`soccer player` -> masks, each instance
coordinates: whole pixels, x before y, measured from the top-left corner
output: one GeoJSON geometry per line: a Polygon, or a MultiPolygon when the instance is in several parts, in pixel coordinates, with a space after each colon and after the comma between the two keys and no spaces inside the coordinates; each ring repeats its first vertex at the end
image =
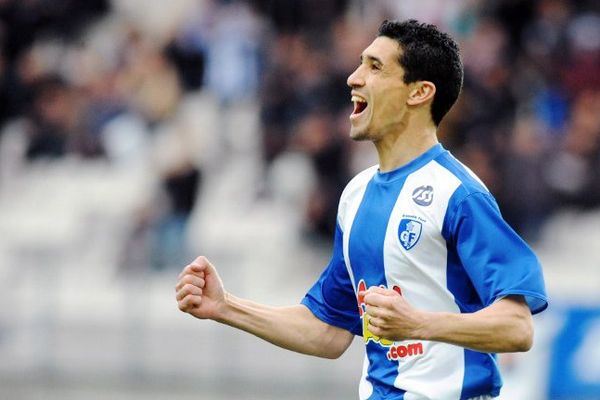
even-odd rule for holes
{"type": "Polygon", "coordinates": [[[366,349],[363,375],[359,387],[359,399],[490,399],[498,395],[502,384],[494,353],[527,351],[532,345],[533,332],[532,315],[548,307],[541,268],[532,250],[504,221],[495,201],[482,182],[437,142],[436,127],[458,97],[462,85],[463,71],[456,42],[433,26],[412,20],[403,22],[385,21],[380,27],[378,35],[362,53],[359,66],[348,78],[354,110],[350,116],[350,136],[355,140],[371,140],[378,151],[379,164],[359,173],[347,186],[340,199],[332,260],[298,306],[272,307],[236,297],[226,292],[214,266],[202,256],[183,269],[176,287],[179,309],[201,319],[211,319],[247,331],[285,349],[322,357],[337,358],[348,348],[355,334],[363,337],[366,349]]]}

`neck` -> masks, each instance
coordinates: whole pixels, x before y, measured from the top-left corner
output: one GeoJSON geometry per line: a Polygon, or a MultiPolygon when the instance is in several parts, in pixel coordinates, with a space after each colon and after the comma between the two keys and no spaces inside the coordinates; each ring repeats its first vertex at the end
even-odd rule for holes
{"type": "Polygon", "coordinates": [[[379,168],[381,172],[387,172],[398,168],[417,158],[433,146],[438,143],[436,126],[430,124],[408,126],[401,131],[387,134],[374,143],[378,153],[379,163],[379,168]]]}

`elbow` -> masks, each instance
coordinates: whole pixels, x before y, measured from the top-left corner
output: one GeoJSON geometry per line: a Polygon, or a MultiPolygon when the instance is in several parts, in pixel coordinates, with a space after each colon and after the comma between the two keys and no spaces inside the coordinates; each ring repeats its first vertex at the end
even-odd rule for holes
{"type": "Polygon", "coordinates": [[[511,352],[525,352],[529,351],[532,347],[533,343],[533,335],[529,336],[523,335],[517,339],[513,344],[513,349],[512,347],[511,352]]]}
{"type": "Polygon", "coordinates": [[[522,318],[519,322],[514,325],[514,332],[513,339],[510,351],[515,352],[527,352],[533,347],[534,331],[533,322],[531,317],[529,314],[528,318],[522,318]]]}
{"type": "Polygon", "coordinates": [[[321,353],[321,357],[328,359],[337,359],[341,357],[345,352],[348,347],[348,344],[344,343],[339,343],[341,344],[327,346],[327,349],[321,353]]]}
{"type": "Polygon", "coordinates": [[[344,355],[344,351],[329,351],[323,355],[324,358],[334,360],[340,358],[343,353],[344,355]]]}
{"type": "Polygon", "coordinates": [[[530,350],[532,348],[533,344],[533,331],[532,331],[526,335],[522,335],[522,339],[518,342],[517,347],[517,352],[526,352],[530,350]]]}
{"type": "Polygon", "coordinates": [[[314,356],[320,358],[329,359],[334,360],[339,358],[344,354],[345,350],[346,349],[325,348],[327,349],[314,349],[311,351],[305,351],[304,353],[308,355],[314,356]]]}
{"type": "Polygon", "coordinates": [[[339,328],[329,327],[330,333],[324,337],[328,337],[329,339],[326,343],[322,343],[320,347],[321,349],[319,356],[324,358],[331,359],[337,359],[343,355],[351,343],[354,337],[350,332],[343,330],[339,328]]]}

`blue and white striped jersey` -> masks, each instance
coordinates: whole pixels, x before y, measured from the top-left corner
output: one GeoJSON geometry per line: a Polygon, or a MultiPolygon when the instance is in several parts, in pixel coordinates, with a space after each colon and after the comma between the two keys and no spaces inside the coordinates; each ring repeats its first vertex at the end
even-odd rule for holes
{"type": "Polygon", "coordinates": [[[442,312],[467,313],[478,311],[505,296],[513,294],[524,295],[533,314],[546,308],[547,302],[541,268],[536,257],[528,246],[504,221],[494,199],[482,182],[439,144],[408,164],[394,171],[382,173],[374,166],[358,174],[346,187],[340,200],[333,254],[330,263],[302,301],[318,318],[332,325],[346,329],[364,338],[366,353],[359,393],[360,400],[397,399],[414,400],[418,399],[455,400],[485,395],[497,396],[502,384],[494,354],[483,353],[440,342],[410,340],[394,342],[375,336],[366,329],[368,316],[364,314],[364,301],[356,296],[360,289],[381,285],[401,291],[408,302],[419,309],[442,312]]]}

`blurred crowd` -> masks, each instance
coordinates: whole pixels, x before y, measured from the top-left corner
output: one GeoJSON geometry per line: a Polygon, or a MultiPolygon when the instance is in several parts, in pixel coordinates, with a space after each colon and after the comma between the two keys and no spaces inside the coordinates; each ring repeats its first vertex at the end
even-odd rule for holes
{"type": "Polygon", "coordinates": [[[512,226],[533,242],[547,217],[562,207],[590,208],[600,206],[600,4],[596,1],[539,0],[449,1],[339,0],[180,0],[170,16],[144,22],[138,18],[153,2],[106,0],[0,0],[0,169],[13,170],[38,162],[52,162],[68,157],[127,164],[146,156],[155,161],[148,172],[157,175],[157,193],[137,216],[137,235],[146,235],[154,251],[149,260],[158,269],[178,259],[190,214],[203,204],[197,202],[203,179],[203,155],[193,153],[190,136],[180,130],[164,132],[163,126],[173,121],[186,97],[201,92],[212,96],[224,112],[242,102],[253,102],[261,122],[260,141],[265,181],[257,187],[256,197],[269,196],[268,170],[279,157],[290,152],[302,153],[311,162],[317,178],[303,213],[308,231],[328,237],[334,229],[337,200],[346,182],[365,164],[364,147],[349,141],[347,131],[351,104],[346,78],[358,64],[361,51],[371,42],[382,19],[418,18],[450,32],[459,41],[466,70],[463,94],[440,128],[440,140],[486,182],[512,226]]]}

